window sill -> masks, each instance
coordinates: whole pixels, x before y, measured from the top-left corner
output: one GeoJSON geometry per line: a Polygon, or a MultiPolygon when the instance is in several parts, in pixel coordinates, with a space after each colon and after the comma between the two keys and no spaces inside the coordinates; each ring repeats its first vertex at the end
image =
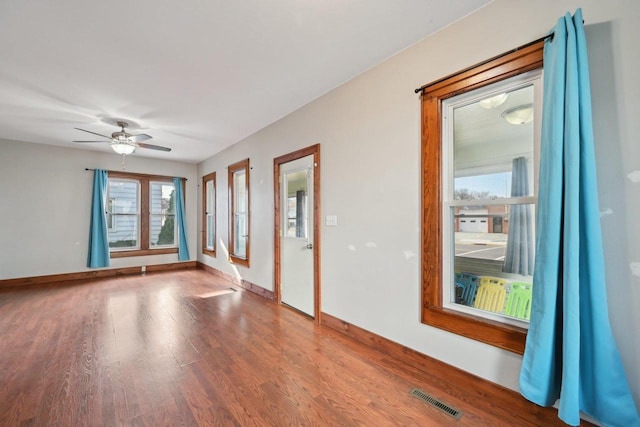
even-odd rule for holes
{"type": "Polygon", "coordinates": [[[229,255],[229,260],[231,263],[247,267],[248,269],[249,265],[249,259],[247,258],[241,258],[233,255],[229,255]]]}
{"type": "Polygon", "coordinates": [[[212,257],[216,257],[216,252],[215,250],[203,249],[202,252],[203,254],[208,255],[212,257]]]}
{"type": "Polygon", "coordinates": [[[523,328],[466,314],[452,310],[449,310],[436,307],[424,307],[422,315],[422,322],[431,326],[435,327],[513,352],[519,354],[523,354],[526,338],[527,330],[523,328]]]}
{"type": "Polygon", "coordinates": [[[178,253],[178,247],[174,247],[172,248],[149,249],[139,250],[134,250],[116,251],[110,252],[110,258],[120,258],[140,256],[155,255],[163,254],[178,253]]]}

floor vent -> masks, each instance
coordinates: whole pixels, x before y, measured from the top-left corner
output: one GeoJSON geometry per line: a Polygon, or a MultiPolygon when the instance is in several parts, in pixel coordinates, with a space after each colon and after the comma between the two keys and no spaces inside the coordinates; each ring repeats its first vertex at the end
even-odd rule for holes
{"type": "Polygon", "coordinates": [[[461,418],[463,414],[462,412],[456,409],[433,397],[421,390],[417,389],[413,389],[410,393],[412,396],[416,397],[439,410],[457,419],[461,418]]]}

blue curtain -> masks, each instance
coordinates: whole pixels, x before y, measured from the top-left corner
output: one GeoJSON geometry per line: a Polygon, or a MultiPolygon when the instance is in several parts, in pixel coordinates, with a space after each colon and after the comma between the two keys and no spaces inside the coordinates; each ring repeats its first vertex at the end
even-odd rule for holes
{"type": "Polygon", "coordinates": [[[91,268],[110,267],[110,259],[107,233],[106,210],[106,204],[108,172],[104,170],[96,169],[94,173],[94,178],[90,225],[90,229],[88,253],[87,266],[91,268]]]}
{"type": "Polygon", "coordinates": [[[582,14],[579,9],[573,18],[568,14],[558,20],[552,40],[546,40],[544,52],[544,91],[540,169],[540,181],[532,311],[520,379],[520,392],[528,399],[542,406],[552,406],[559,398],[559,417],[568,424],[578,425],[580,410],[606,425],[617,426],[640,426],[640,419],[630,392],[610,326],[608,314],[595,169],[588,64],[582,14]]]}
{"type": "MultiPolygon", "coordinates": [[[[532,216],[531,205],[526,204],[510,205],[509,222],[509,227],[505,257],[505,262],[503,268],[504,272],[521,274],[522,275],[533,275],[533,258],[534,260],[533,241],[532,216]]],[[[525,157],[513,158],[512,167],[511,197],[521,197],[530,195],[528,179],[527,161],[525,157]]]]}
{"type": "Polygon", "coordinates": [[[183,179],[181,178],[174,177],[173,182],[175,187],[176,219],[178,230],[178,257],[180,261],[185,261],[190,259],[186,235],[187,233],[184,202],[183,183],[183,179]]]}

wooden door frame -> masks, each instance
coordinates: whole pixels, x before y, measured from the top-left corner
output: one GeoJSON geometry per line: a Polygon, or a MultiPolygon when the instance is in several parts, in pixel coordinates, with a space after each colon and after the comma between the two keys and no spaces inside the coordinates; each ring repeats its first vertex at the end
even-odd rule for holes
{"type": "Polygon", "coordinates": [[[313,155],[314,168],[313,181],[313,220],[314,224],[313,229],[313,257],[314,307],[314,316],[315,322],[319,324],[321,319],[320,302],[321,298],[320,287],[320,219],[321,210],[320,189],[320,144],[316,144],[305,148],[283,155],[274,159],[274,298],[277,303],[281,305],[281,252],[280,235],[282,231],[280,218],[281,208],[280,172],[282,164],[308,156],[313,155]]]}

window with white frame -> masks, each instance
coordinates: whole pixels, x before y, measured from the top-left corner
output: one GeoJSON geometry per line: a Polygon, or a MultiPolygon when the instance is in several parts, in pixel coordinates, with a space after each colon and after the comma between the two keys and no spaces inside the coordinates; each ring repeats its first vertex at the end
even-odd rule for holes
{"type": "Polygon", "coordinates": [[[536,177],[539,147],[539,123],[541,99],[541,70],[523,74],[490,86],[465,93],[445,100],[442,105],[442,161],[443,297],[443,307],[473,315],[526,328],[530,314],[535,235],[536,177]]]}
{"type": "Polygon", "coordinates": [[[176,240],[177,230],[175,220],[175,187],[173,182],[150,182],[149,219],[149,226],[150,234],[149,243],[151,247],[158,247],[167,246],[171,247],[176,245],[176,240]]]}
{"type": "Polygon", "coordinates": [[[124,250],[139,249],[140,241],[140,181],[128,179],[108,178],[107,198],[110,202],[108,205],[107,217],[112,226],[108,228],[108,241],[110,250],[124,250]]]}

